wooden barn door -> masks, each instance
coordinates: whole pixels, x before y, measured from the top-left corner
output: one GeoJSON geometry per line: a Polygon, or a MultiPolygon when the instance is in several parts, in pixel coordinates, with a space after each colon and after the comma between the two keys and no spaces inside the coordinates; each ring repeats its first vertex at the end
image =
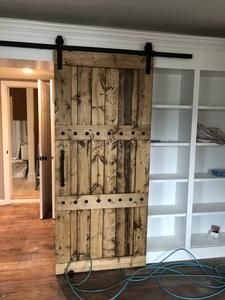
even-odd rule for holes
{"type": "Polygon", "coordinates": [[[146,75],[145,57],[141,56],[70,52],[63,52],[63,70],[55,70],[56,98],[56,113],[55,117],[56,127],[56,262],[56,274],[62,273],[73,255],[78,255],[77,259],[71,266],[76,272],[89,270],[88,255],[92,260],[93,270],[110,269],[145,265],[146,247],[147,213],[149,177],[149,157],[152,75],[146,75]]]}

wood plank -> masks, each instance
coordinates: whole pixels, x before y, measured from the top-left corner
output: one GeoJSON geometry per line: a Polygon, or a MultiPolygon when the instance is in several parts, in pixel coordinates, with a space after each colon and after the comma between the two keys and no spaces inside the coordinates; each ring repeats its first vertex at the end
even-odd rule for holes
{"type": "Polygon", "coordinates": [[[92,141],[92,151],[91,156],[92,154],[91,163],[91,193],[94,194],[101,194],[103,193],[104,175],[104,167],[105,163],[104,150],[104,142],[102,141],[92,141]]]}
{"type": "MultiPolygon", "coordinates": [[[[137,142],[136,161],[136,173],[139,176],[136,176],[136,193],[143,192],[148,192],[149,172],[149,162],[148,160],[150,148],[148,142],[143,142],[137,142]]],[[[147,226],[147,205],[146,208],[135,208],[134,219],[135,226],[134,229],[134,255],[143,255],[146,251],[146,242],[147,234],[146,230],[147,226]]]]}
{"type": "Polygon", "coordinates": [[[136,152],[136,175],[137,173],[136,180],[136,187],[135,191],[138,193],[143,193],[148,192],[149,178],[149,165],[150,147],[149,142],[143,141],[137,141],[136,152]]]}
{"type": "Polygon", "coordinates": [[[56,259],[57,263],[64,263],[69,261],[70,259],[70,245],[71,247],[70,240],[70,233],[71,235],[70,226],[70,212],[66,211],[62,212],[56,212],[56,223],[55,227],[56,233],[55,245],[56,253],[56,259]]]}
{"type": "Polygon", "coordinates": [[[71,124],[71,70],[70,66],[65,66],[62,70],[58,70],[55,67],[55,120],[56,124],[71,124]]]}
{"type": "Polygon", "coordinates": [[[117,141],[106,141],[105,144],[105,175],[104,188],[104,192],[109,194],[114,193],[116,193],[116,186],[117,166],[117,141]]]}
{"type": "Polygon", "coordinates": [[[68,65],[84,66],[95,67],[109,68],[126,69],[145,69],[145,56],[130,55],[124,54],[118,54],[96,53],[80,52],[76,51],[76,52],[63,51],[63,64],[68,65]]]}
{"type": "MultiPolygon", "coordinates": [[[[78,67],[78,106],[77,104],[78,117],[77,119],[78,125],[90,125],[91,123],[91,68],[83,67],[78,67]]],[[[91,163],[91,141],[79,141],[78,144],[78,188],[78,195],[86,194],[90,194],[91,180],[91,171],[90,167],[91,163]]],[[[91,214],[90,210],[78,210],[78,228],[77,245],[78,253],[85,255],[90,255],[90,220],[91,214]]],[[[79,258],[83,259],[84,257],[79,258]]]]}
{"type": "Polygon", "coordinates": [[[91,247],[90,251],[91,255],[91,258],[95,259],[96,258],[102,258],[103,252],[103,244],[102,246],[103,240],[103,210],[101,209],[91,210],[91,247]]]}
{"type": "Polygon", "coordinates": [[[106,86],[105,69],[103,68],[93,68],[92,71],[92,125],[104,125],[105,111],[105,90],[106,86]]]}
{"type": "MultiPolygon", "coordinates": [[[[152,82],[152,74],[148,75],[141,71],[139,71],[139,95],[138,118],[138,125],[149,125],[150,129],[151,117],[151,104],[152,82]]],[[[150,143],[142,141],[137,141],[136,160],[136,174],[139,174],[136,177],[136,183],[135,192],[148,192],[149,178],[149,169],[150,143]]],[[[145,254],[146,250],[146,240],[147,236],[146,232],[147,224],[147,208],[142,208],[136,208],[134,215],[134,225],[135,223],[134,232],[134,255],[138,255],[137,256],[145,254]]]]}
{"type": "MultiPolygon", "coordinates": [[[[92,125],[104,125],[105,109],[105,69],[101,68],[93,68],[92,71],[92,125]]],[[[104,141],[92,141],[92,148],[91,171],[91,194],[103,194],[104,176],[104,166],[105,162],[104,153],[104,141]]],[[[91,257],[96,258],[102,258],[103,248],[102,250],[103,232],[103,209],[95,209],[91,211],[91,257]]],[[[96,208],[98,207],[98,203],[95,202],[96,208]]]]}
{"type": "MultiPolygon", "coordinates": [[[[106,69],[106,87],[105,110],[105,125],[112,125],[117,126],[118,122],[118,101],[119,79],[119,71],[116,69],[106,69]]],[[[105,140],[105,160],[106,162],[105,167],[104,190],[105,194],[112,194],[116,193],[116,188],[117,156],[117,141],[109,140],[105,140]]],[[[108,209],[104,209],[103,224],[103,257],[115,257],[115,242],[116,220],[116,212],[114,208],[110,208],[108,209]]]]}
{"type": "Polygon", "coordinates": [[[104,209],[103,220],[104,220],[103,229],[103,257],[114,257],[115,255],[115,226],[116,222],[115,217],[115,209],[113,208],[107,208],[109,209],[104,209]]]}
{"type": "Polygon", "coordinates": [[[152,83],[152,74],[148,75],[143,71],[139,71],[139,94],[138,113],[138,125],[148,125],[150,128],[151,120],[151,103],[152,83]]]}
{"type": "Polygon", "coordinates": [[[77,67],[73,67],[75,66],[71,67],[71,118],[72,124],[76,125],[77,124],[77,120],[78,116],[77,113],[78,93],[78,74],[77,67]]]}
{"type": "Polygon", "coordinates": [[[77,141],[71,141],[70,145],[71,151],[70,150],[71,164],[71,168],[70,172],[71,176],[70,175],[71,191],[71,195],[77,195],[78,191],[78,148],[77,141]]]}
{"type": "MultiPolygon", "coordinates": [[[[121,256],[132,255],[133,247],[133,208],[122,208],[116,210],[116,255],[121,256]]],[[[132,125],[132,115],[133,93],[133,80],[134,75],[133,70],[120,70],[119,75],[119,109],[118,116],[119,124],[124,125],[132,125]]],[[[124,193],[129,193],[131,190],[131,185],[134,181],[133,177],[135,173],[132,169],[131,160],[131,146],[130,141],[118,141],[118,151],[117,174],[117,192],[124,193]]]]}
{"type": "Polygon", "coordinates": [[[116,69],[107,69],[106,72],[106,90],[105,109],[105,125],[111,124],[112,125],[117,125],[118,123],[118,100],[119,80],[119,71],[116,69]]]}
{"type": "Polygon", "coordinates": [[[77,106],[78,113],[78,117],[77,122],[78,120],[78,125],[90,125],[91,123],[91,68],[85,67],[78,67],[78,108],[77,106]]]}
{"type": "Polygon", "coordinates": [[[70,143],[67,141],[57,141],[56,139],[55,147],[56,149],[55,154],[56,152],[55,163],[55,170],[56,190],[56,196],[66,195],[70,195],[71,190],[70,179],[70,160],[70,143]],[[64,158],[64,171],[65,185],[62,187],[60,184],[60,162],[61,150],[63,150],[65,151],[64,158]]]}
{"type": "Polygon", "coordinates": [[[78,224],[77,233],[78,231],[77,240],[77,252],[80,256],[80,260],[85,259],[90,255],[90,221],[91,215],[90,210],[79,210],[77,220],[78,218],[78,224]]]}
{"type": "Polygon", "coordinates": [[[137,126],[138,114],[138,90],[139,84],[138,80],[139,78],[138,74],[139,75],[137,70],[134,70],[133,73],[132,94],[132,124],[133,126],[137,126]]]}
{"type": "Polygon", "coordinates": [[[134,213],[134,250],[133,255],[136,256],[145,255],[146,253],[146,249],[147,229],[147,207],[143,207],[141,208],[135,208],[134,213]]]}
{"type": "Polygon", "coordinates": [[[122,125],[131,125],[132,115],[132,105],[133,85],[133,71],[131,70],[120,70],[119,73],[119,107],[118,116],[119,124],[122,125]]]}
{"type": "Polygon", "coordinates": [[[71,257],[72,257],[77,254],[77,238],[78,232],[77,234],[78,226],[77,221],[78,223],[77,216],[77,211],[71,211],[71,245],[70,249],[71,253],[71,257]]]}
{"type": "MultiPolygon", "coordinates": [[[[105,193],[112,194],[116,193],[116,174],[117,170],[116,166],[117,154],[117,141],[105,141],[105,160],[106,162],[105,167],[104,190],[105,193]]],[[[115,255],[115,209],[111,207],[113,205],[111,200],[110,204],[110,208],[104,210],[104,215],[103,243],[103,257],[114,257],[115,255]]],[[[111,195],[108,199],[112,199],[111,195]]]]}
{"type": "Polygon", "coordinates": [[[121,125],[117,126],[111,125],[68,125],[56,125],[56,136],[57,140],[97,140],[101,141],[112,140],[144,140],[149,141],[150,137],[150,130],[149,126],[143,125],[136,127],[128,125],[121,125]]]}
{"type": "MultiPolygon", "coordinates": [[[[144,265],[146,261],[146,257],[144,256],[132,257],[134,256],[130,256],[126,257],[110,258],[100,259],[96,259],[92,260],[92,270],[96,271],[99,270],[104,270],[130,268],[135,267],[142,266],[144,265]]],[[[90,265],[89,261],[85,260],[81,261],[79,261],[71,263],[69,270],[73,270],[75,272],[85,272],[89,271],[90,267],[90,265]]],[[[57,264],[56,267],[56,274],[59,275],[59,274],[63,274],[67,265],[68,264],[57,264]]]]}
{"type": "Polygon", "coordinates": [[[135,207],[139,207],[146,206],[148,201],[148,193],[117,193],[115,194],[103,194],[91,195],[89,194],[77,196],[68,196],[56,197],[56,204],[57,210],[69,210],[92,209],[114,208],[135,207]]]}

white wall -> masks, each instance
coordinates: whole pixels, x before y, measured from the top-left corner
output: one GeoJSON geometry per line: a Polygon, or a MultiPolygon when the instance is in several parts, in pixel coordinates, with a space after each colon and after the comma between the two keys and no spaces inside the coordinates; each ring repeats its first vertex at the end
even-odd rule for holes
{"type": "MultiPolygon", "coordinates": [[[[179,68],[189,69],[200,68],[205,70],[215,68],[220,69],[225,69],[225,39],[185,36],[173,34],[156,33],[154,32],[117,29],[109,28],[71,25],[63,24],[22,20],[4,18],[0,18],[0,40],[6,40],[15,41],[53,44],[57,35],[62,35],[67,45],[90,46],[94,47],[117,48],[126,49],[143,50],[146,42],[152,42],[154,50],[166,52],[193,53],[193,59],[189,60],[179,60],[179,68]]],[[[40,61],[53,61],[53,51],[46,50],[0,47],[0,58],[11,59],[20,59],[40,61]]],[[[174,68],[178,59],[154,58],[154,67],[161,67],[174,68]]],[[[2,163],[1,154],[2,150],[1,139],[1,132],[0,135],[0,199],[3,192],[2,187],[2,163]]]]}

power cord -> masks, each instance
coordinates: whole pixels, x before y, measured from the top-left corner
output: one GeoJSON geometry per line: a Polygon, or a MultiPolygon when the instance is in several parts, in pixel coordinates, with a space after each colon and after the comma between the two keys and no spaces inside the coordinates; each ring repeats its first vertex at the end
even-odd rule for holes
{"type": "Polygon", "coordinates": [[[114,284],[104,288],[94,289],[86,289],[79,287],[88,281],[92,273],[92,262],[91,258],[84,254],[79,254],[86,257],[89,262],[89,270],[82,280],[75,283],[71,282],[70,273],[72,271],[69,271],[71,263],[77,260],[78,254],[72,257],[65,270],[65,281],[71,289],[74,295],[80,300],[85,300],[81,297],[80,293],[94,294],[107,292],[119,288],[119,289],[110,300],[114,300],[119,299],[120,296],[131,283],[143,282],[152,279],[156,280],[162,290],[171,296],[177,299],[190,300],[201,300],[210,299],[225,292],[225,263],[215,266],[214,267],[206,264],[201,264],[190,251],[184,248],[180,248],[175,250],[164,258],[161,262],[153,264],[149,264],[135,271],[131,275],[127,275],[124,270],[120,270],[122,279],[114,284]],[[184,278],[188,280],[192,286],[208,288],[210,291],[208,294],[191,297],[191,296],[178,295],[167,287],[162,281],[164,279],[169,277],[178,278],[184,278]],[[166,260],[178,252],[184,252],[191,257],[191,260],[187,262],[175,262],[165,263],[166,260]],[[190,273],[190,268],[191,268],[199,272],[190,273]],[[211,284],[206,282],[210,280],[211,284]]]}

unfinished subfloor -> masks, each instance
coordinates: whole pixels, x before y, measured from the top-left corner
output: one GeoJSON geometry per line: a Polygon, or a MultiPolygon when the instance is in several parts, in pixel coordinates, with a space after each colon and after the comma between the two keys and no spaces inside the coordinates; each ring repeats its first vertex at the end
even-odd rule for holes
{"type": "MultiPolygon", "coordinates": [[[[36,204],[14,204],[9,206],[0,206],[0,300],[71,300],[76,298],[65,284],[61,276],[56,277],[54,274],[54,267],[55,263],[54,254],[54,220],[49,220],[39,221],[39,206],[36,204]]],[[[136,300],[136,299],[151,300],[172,299],[159,288],[157,283],[151,280],[144,283],[135,284],[131,285],[119,299],[136,300]]],[[[87,288],[99,287],[103,287],[116,281],[121,278],[118,270],[114,271],[107,271],[95,272],[89,281],[87,288]]],[[[181,280],[169,280],[167,286],[172,289],[175,287],[177,292],[191,296],[196,294],[196,290],[189,286],[181,280]]],[[[101,300],[110,299],[113,294],[105,295],[83,295],[83,298],[89,300],[97,299],[101,300]]],[[[209,260],[208,263],[224,263],[225,259],[209,260]]],[[[225,300],[225,292],[224,294],[212,299],[225,300]]],[[[84,274],[78,274],[77,278],[81,278],[84,274]]],[[[202,289],[197,292],[202,293],[202,289]]]]}

